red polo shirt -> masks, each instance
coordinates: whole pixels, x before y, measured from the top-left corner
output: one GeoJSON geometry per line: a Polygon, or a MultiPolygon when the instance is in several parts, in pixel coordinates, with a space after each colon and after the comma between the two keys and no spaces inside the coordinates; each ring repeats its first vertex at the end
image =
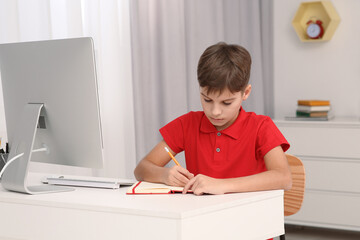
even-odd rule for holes
{"type": "Polygon", "coordinates": [[[241,108],[238,118],[232,125],[219,132],[202,111],[196,112],[190,112],[174,120],[159,130],[165,141],[173,151],[177,153],[185,150],[186,165],[187,169],[195,175],[202,174],[216,178],[231,178],[251,175],[265,171],[264,155],[276,146],[281,146],[284,152],[289,148],[289,144],[273,122],[270,117],[256,114],[252,112],[246,112],[241,108]]]}

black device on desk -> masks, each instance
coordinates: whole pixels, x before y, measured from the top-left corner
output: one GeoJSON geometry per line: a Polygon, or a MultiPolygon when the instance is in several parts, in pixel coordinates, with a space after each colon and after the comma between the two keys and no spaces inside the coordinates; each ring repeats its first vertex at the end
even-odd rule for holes
{"type": "Polygon", "coordinates": [[[2,153],[1,152],[0,150],[0,171],[1,171],[6,163],[6,159],[7,157],[5,153],[6,152],[2,153]]]}
{"type": "Polygon", "coordinates": [[[0,172],[1,172],[3,168],[6,163],[8,155],[8,144],[7,142],[6,147],[7,151],[3,151],[5,150],[1,148],[0,151],[0,172]]]}

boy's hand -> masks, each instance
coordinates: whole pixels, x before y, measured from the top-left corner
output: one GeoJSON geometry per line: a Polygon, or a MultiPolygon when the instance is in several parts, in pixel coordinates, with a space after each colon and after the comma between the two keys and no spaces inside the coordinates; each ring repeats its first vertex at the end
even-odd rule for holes
{"type": "Polygon", "coordinates": [[[172,186],[177,186],[184,187],[189,181],[191,179],[195,176],[186,169],[180,166],[174,166],[171,168],[166,168],[165,173],[164,171],[163,182],[166,184],[172,186]]]}
{"type": "Polygon", "coordinates": [[[183,193],[184,195],[188,190],[192,190],[195,195],[201,195],[205,193],[210,194],[223,194],[225,193],[224,188],[224,179],[219,179],[213,178],[200,174],[198,174],[198,175],[194,177],[188,182],[184,188],[183,193]]]}

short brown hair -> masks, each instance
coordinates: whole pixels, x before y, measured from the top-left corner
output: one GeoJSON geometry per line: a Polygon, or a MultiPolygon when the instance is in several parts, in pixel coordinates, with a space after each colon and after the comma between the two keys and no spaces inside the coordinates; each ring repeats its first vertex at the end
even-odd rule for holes
{"type": "Polygon", "coordinates": [[[208,93],[219,91],[220,92],[226,88],[233,93],[235,92],[244,91],[249,82],[251,66],[251,57],[248,51],[244,48],[238,45],[220,42],[207,48],[200,57],[197,70],[198,80],[200,87],[206,87],[208,93]]]}

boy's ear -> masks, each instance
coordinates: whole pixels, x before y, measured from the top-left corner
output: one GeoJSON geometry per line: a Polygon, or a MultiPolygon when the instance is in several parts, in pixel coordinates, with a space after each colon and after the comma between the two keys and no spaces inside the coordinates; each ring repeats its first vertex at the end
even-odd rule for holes
{"type": "Polygon", "coordinates": [[[249,96],[251,92],[251,84],[248,84],[244,91],[243,97],[243,101],[247,99],[249,96]]]}

